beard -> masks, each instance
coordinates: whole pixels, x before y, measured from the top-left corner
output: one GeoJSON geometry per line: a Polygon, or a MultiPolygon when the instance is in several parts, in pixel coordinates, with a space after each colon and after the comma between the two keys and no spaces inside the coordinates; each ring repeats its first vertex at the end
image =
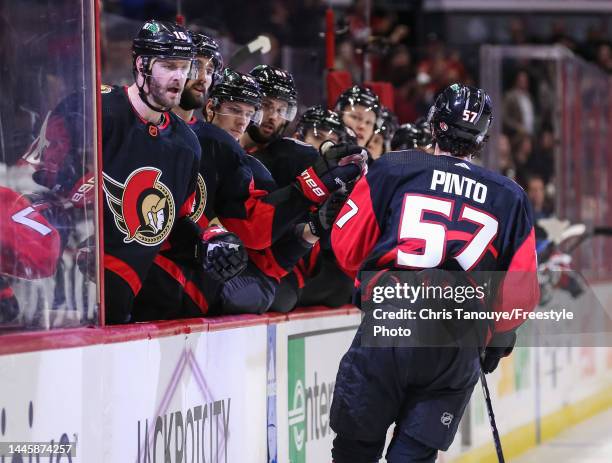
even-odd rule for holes
{"type": "Polygon", "coordinates": [[[179,94],[180,96],[182,89],[178,84],[171,84],[167,86],[163,86],[154,78],[150,78],[148,83],[149,89],[149,95],[153,101],[154,104],[162,108],[166,108],[168,110],[178,105],[180,100],[179,94]],[[174,94],[168,92],[168,88],[177,87],[180,91],[174,94]]]}
{"type": "Polygon", "coordinates": [[[191,89],[185,88],[182,93],[179,105],[181,108],[188,111],[203,108],[205,104],[207,97],[206,92],[198,95],[196,92],[192,92],[191,89]]]}

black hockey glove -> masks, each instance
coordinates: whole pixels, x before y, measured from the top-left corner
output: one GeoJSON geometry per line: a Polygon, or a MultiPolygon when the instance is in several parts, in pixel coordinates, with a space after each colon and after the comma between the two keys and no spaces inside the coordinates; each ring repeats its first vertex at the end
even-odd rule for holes
{"type": "Polygon", "coordinates": [[[329,234],[334,222],[347,199],[350,192],[336,191],[326,200],[316,212],[309,213],[309,225],[313,234],[320,237],[329,234]]]}
{"type": "Polygon", "coordinates": [[[516,342],[516,333],[512,330],[511,332],[501,333],[496,333],[491,340],[489,344],[485,349],[484,353],[481,360],[481,366],[484,373],[487,374],[492,373],[497,367],[501,359],[510,355],[516,342]]]}
{"type": "Polygon", "coordinates": [[[19,315],[20,311],[18,302],[7,280],[0,276],[0,323],[10,323],[16,321],[19,315]]]}
{"type": "Polygon", "coordinates": [[[82,274],[91,282],[96,282],[96,250],[94,236],[92,235],[87,238],[80,243],[79,242],[76,258],[77,265],[82,274]]]}
{"type": "Polygon", "coordinates": [[[165,255],[179,262],[189,265],[200,266],[214,278],[220,281],[225,281],[237,275],[245,268],[248,259],[246,251],[239,238],[234,234],[219,226],[212,226],[203,231],[201,227],[190,219],[183,217],[176,222],[169,238],[171,249],[163,251],[165,255]]]}
{"type": "Polygon", "coordinates": [[[366,150],[358,145],[342,144],[335,145],[331,142],[324,142],[320,149],[321,155],[315,164],[304,171],[297,178],[298,184],[305,197],[314,203],[321,204],[329,197],[330,193],[342,189],[346,189],[347,184],[357,179],[366,172],[368,155],[366,150]]]}
{"type": "Polygon", "coordinates": [[[220,281],[226,281],[234,277],[242,272],[246,268],[248,260],[247,252],[238,236],[219,226],[213,226],[208,228],[204,231],[201,243],[198,249],[197,260],[201,263],[202,267],[216,279],[220,281]]]}

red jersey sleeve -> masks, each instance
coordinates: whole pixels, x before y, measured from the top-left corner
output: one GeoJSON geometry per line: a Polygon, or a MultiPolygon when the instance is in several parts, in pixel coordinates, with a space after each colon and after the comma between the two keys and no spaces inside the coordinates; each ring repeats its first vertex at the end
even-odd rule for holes
{"type": "Polygon", "coordinates": [[[511,313],[511,317],[501,318],[495,324],[495,332],[505,332],[518,328],[526,319],[518,314],[533,311],[540,299],[539,283],[537,277],[537,259],[535,237],[531,208],[528,199],[524,197],[516,211],[513,222],[513,227],[511,233],[509,251],[507,255],[507,269],[498,291],[496,301],[496,311],[511,313]]]}
{"type": "Polygon", "coordinates": [[[9,275],[21,278],[32,279],[48,277],[55,273],[56,265],[60,255],[60,237],[57,231],[40,213],[36,211],[27,198],[5,187],[0,187],[0,261],[0,272],[9,275]]]}
{"type": "Polygon", "coordinates": [[[339,265],[350,277],[355,277],[364,260],[372,250],[381,234],[380,228],[374,210],[368,177],[366,176],[359,180],[340,212],[333,226],[331,237],[332,249],[339,265]]]}

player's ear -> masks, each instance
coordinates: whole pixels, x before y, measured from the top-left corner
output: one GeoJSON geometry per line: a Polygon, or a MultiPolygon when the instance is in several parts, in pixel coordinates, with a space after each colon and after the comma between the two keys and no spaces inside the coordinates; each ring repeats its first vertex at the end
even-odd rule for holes
{"type": "Polygon", "coordinates": [[[138,56],[136,59],[136,66],[137,72],[141,74],[144,73],[144,69],[143,60],[142,56],[138,56]]]}
{"type": "Polygon", "coordinates": [[[213,114],[214,116],[213,110],[213,106],[212,101],[208,100],[204,109],[204,116],[207,122],[212,122],[213,114]]]}

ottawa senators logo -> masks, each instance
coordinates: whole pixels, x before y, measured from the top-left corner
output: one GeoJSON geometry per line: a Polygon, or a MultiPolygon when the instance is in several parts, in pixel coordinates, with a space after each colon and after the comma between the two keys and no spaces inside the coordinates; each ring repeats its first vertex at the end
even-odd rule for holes
{"type": "Polygon", "coordinates": [[[144,167],[131,172],[124,185],[103,173],[103,188],[106,194],[107,203],[114,216],[116,226],[125,236],[123,242],[128,243],[135,241],[146,246],[155,246],[162,242],[170,232],[175,218],[175,205],[171,192],[159,179],[163,173],[158,169],[150,167],[144,167]]]}
{"type": "Polygon", "coordinates": [[[188,216],[191,220],[197,223],[202,216],[204,212],[206,206],[207,200],[207,190],[205,182],[201,174],[198,174],[197,180],[195,200],[194,201],[193,212],[188,216]]]}

